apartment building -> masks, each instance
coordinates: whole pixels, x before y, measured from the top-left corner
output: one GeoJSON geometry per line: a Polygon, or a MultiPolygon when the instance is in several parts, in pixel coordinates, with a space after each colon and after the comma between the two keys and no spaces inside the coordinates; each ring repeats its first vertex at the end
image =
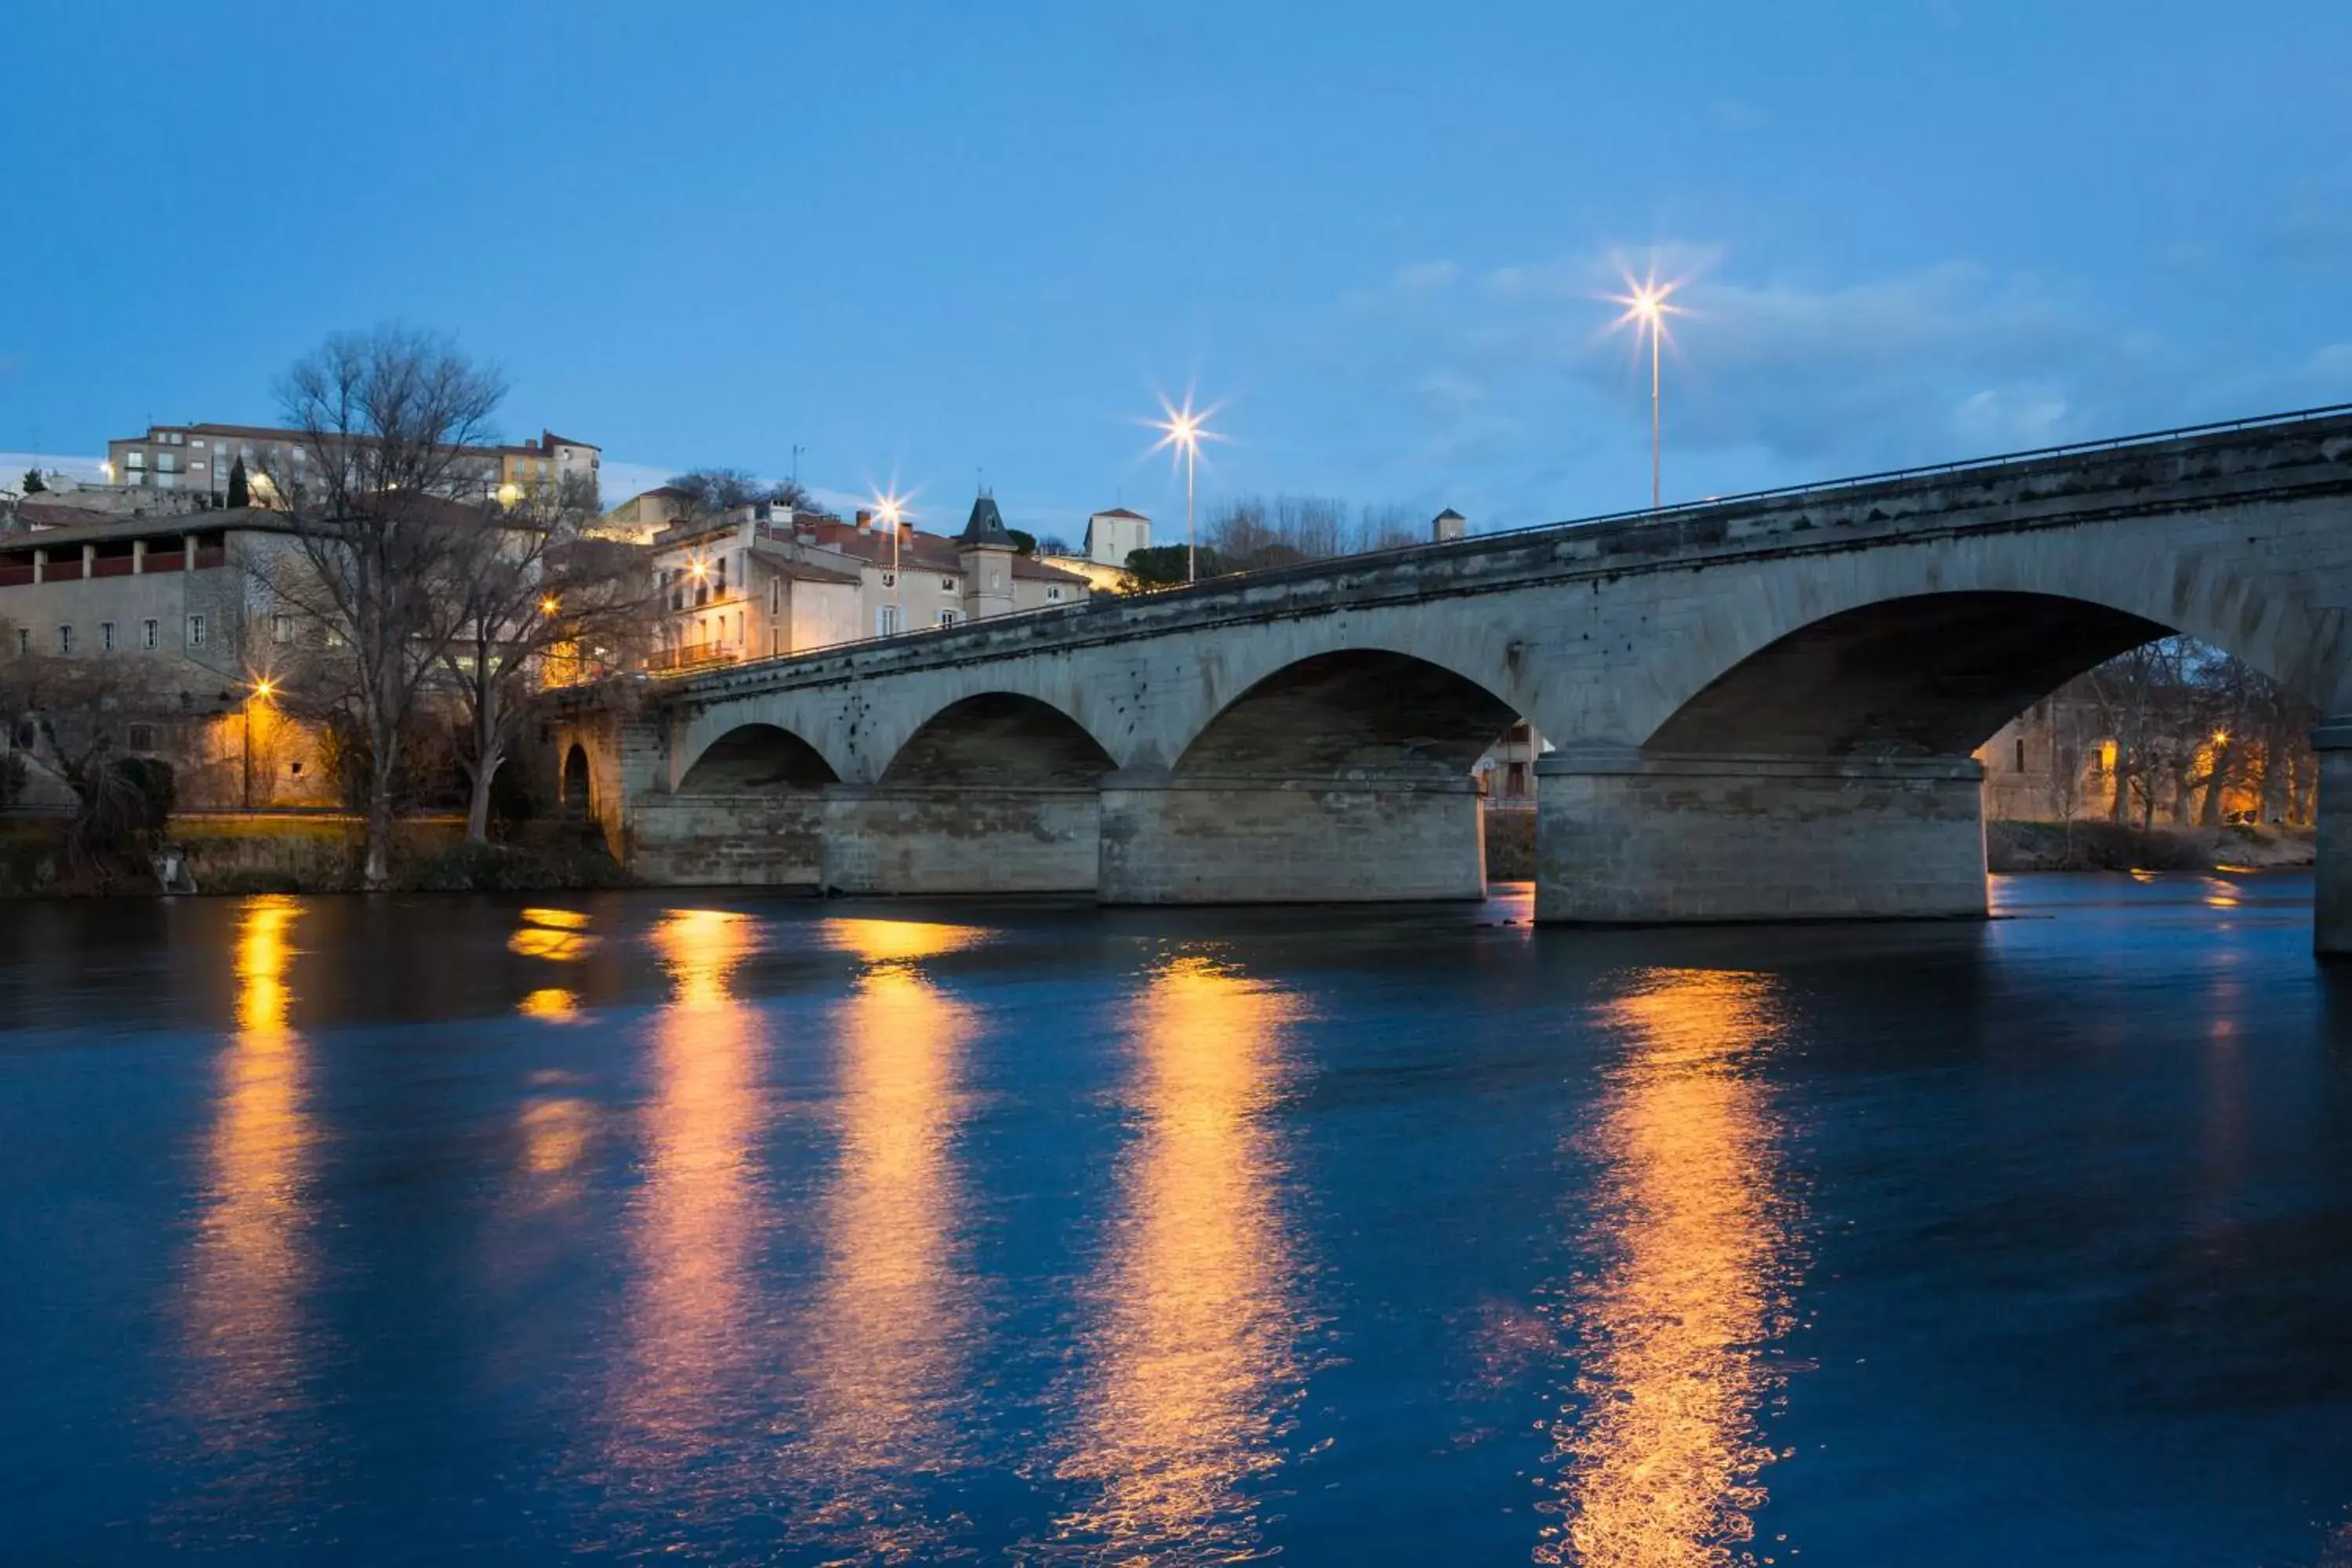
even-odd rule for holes
{"type": "Polygon", "coordinates": [[[850,521],[770,505],[743,508],[719,524],[673,524],[651,547],[660,606],[655,668],[672,668],[782,655],[874,637],[1081,602],[1090,591],[1087,578],[1020,554],[992,497],[977,498],[963,531],[954,538],[923,531],[902,521],[896,529],[864,510],[850,521]]]}
{"type": "MultiPolygon", "coordinates": [[[[144,435],[110,440],[105,471],[110,483],[161,490],[193,490],[226,502],[234,466],[242,458],[250,479],[264,472],[299,474],[307,459],[305,434],[292,428],[202,423],[152,426],[144,435]]],[[[486,496],[512,501],[535,489],[575,480],[594,487],[600,476],[601,448],[544,431],[536,444],[462,447],[459,456],[486,496]]]]}

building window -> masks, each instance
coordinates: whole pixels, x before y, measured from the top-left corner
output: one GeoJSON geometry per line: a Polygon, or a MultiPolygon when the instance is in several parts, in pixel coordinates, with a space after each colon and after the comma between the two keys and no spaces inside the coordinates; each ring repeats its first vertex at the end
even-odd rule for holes
{"type": "Polygon", "coordinates": [[[16,651],[21,656],[29,654],[29,628],[18,627],[16,633],[16,651]]]}
{"type": "Polygon", "coordinates": [[[125,467],[131,469],[140,469],[145,467],[145,454],[142,450],[134,449],[126,453],[125,467]]]}
{"type": "Polygon", "coordinates": [[[149,618],[142,621],[142,639],[143,647],[152,651],[158,645],[158,623],[156,619],[149,618]]]}
{"type": "Polygon", "coordinates": [[[878,607],[877,615],[877,635],[884,637],[896,635],[900,629],[900,608],[895,605],[887,605],[878,607]]]}
{"type": "Polygon", "coordinates": [[[956,592],[958,587],[957,580],[953,577],[942,576],[940,580],[941,590],[945,592],[956,592]]]}
{"type": "Polygon", "coordinates": [[[278,645],[290,644],[294,639],[294,618],[289,615],[278,614],[272,616],[272,640],[278,645]]]}
{"type": "Polygon", "coordinates": [[[2015,760],[2015,771],[2021,773],[2026,771],[2026,741],[2021,736],[2015,740],[2014,754],[2015,760]]]}
{"type": "Polygon", "coordinates": [[[135,751],[152,751],[154,747],[154,732],[152,724],[135,723],[128,727],[128,744],[130,749],[135,751]]]}
{"type": "Polygon", "coordinates": [[[112,652],[116,647],[116,623],[110,620],[100,623],[101,651],[112,652]]]}
{"type": "Polygon", "coordinates": [[[1059,586],[1049,586],[1046,591],[1046,597],[1048,601],[1059,601],[1062,592],[1059,586]]]}
{"type": "Polygon", "coordinates": [[[192,647],[204,646],[205,638],[205,616],[199,614],[192,614],[187,617],[186,629],[186,644],[192,647]]]}
{"type": "Polygon", "coordinates": [[[951,609],[941,609],[938,614],[938,625],[942,627],[953,626],[961,618],[958,611],[951,609]]]}
{"type": "Polygon", "coordinates": [[[781,609],[781,578],[772,577],[769,612],[772,616],[778,615],[781,609]]]}
{"type": "Polygon", "coordinates": [[[880,581],[882,585],[886,587],[896,586],[897,575],[894,572],[886,571],[880,574],[880,581]]]}
{"type": "Polygon", "coordinates": [[[73,649],[73,628],[68,625],[61,625],[57,628],[56,638],[57,652],[60,655],[70,655],[73,649]]]}

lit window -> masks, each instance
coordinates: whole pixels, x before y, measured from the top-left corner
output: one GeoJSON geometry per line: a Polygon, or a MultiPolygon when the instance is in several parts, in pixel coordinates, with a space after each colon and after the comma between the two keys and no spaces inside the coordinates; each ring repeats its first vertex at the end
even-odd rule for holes
{"type": "Polygon", "coordinates": [[[294,620],[290,615],[278,614],[272,616],[272,637],[274,642],[280,645],[290,644],[294,639],[294,620]]]}
{"type": "Polygon", "coordinates": [[[157,647],[159,622],[155,619],[150,618],[142,621],[142,639],[143,647],[152,650],[157,647]]]}
{"type": "Polygon", "coordinates": [[[186,644],[191,647],[203,646],[205,640],[205,616],[199,614],[192,614],[186,619],[186,644]]]}

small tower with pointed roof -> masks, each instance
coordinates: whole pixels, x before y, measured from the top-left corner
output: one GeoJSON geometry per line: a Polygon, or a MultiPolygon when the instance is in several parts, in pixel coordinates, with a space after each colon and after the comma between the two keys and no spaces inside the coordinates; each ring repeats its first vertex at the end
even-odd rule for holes
{"type": "Polygon", "coordinates": [[[975,500],[968,521],[955,545],[961,570],[963,611],[967,618],[979,618],[1010,613],[1014,606],[1012,563],[1017,550],[992,495],[983,491],[975,500]]]}
{"type": "Polygon", "coordinates": [[[1464,538],[1466,531],[1466,517],[1449,506],[1438,514],[1432,521],[1432,537],[1434,542],[1443,542],[1464,538]]]}

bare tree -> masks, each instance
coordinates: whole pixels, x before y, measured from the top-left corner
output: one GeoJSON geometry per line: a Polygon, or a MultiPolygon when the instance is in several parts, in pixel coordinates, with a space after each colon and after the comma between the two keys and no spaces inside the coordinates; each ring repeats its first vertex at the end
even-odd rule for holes
{"type": "Polygon", "coordinates": [[[576,495],[527,498],[479,531],[457,593],[457,629],[442,650],[443,669],[464,710],[467,740],[461,758],[469,784],[467,840],[486,843],[492,788],[533,690],[542,683],[593,679],[613,666],[614,647],[640,620],[652,588],[637,552],[626,545],[585,535],[597,516],[593,498],[576,495]]]}
{"type": "Polygon", "coordinates": [[[284,457],[266,455],[257,489],[284,511],[299,549],[299,571],[278,570],[274,584],[279,595],[320,624],[352,663],[352,706],[370,749],[364,886],[377,890],[389,885],[397,753],[427,679],[463,623],[463,595],[454,590],[478,552],[487,477],[474,447],[488,443],[505,386],[498,372],[467,360],[446,337],[395,327],[334,337],[290,370],[278,389],[284,416],[301,435],[284,457]]]}
{"type": "Polygon", "coordinates": [[[690,470],[668,479],[667,487],[688,492],[692,509],[698,514],[715,517],[739,506],[767,502],[805,509],[811,505],[811,496],[795,480],[767,482],[747,469],[737,468],[709,468],[690,470]]]}

